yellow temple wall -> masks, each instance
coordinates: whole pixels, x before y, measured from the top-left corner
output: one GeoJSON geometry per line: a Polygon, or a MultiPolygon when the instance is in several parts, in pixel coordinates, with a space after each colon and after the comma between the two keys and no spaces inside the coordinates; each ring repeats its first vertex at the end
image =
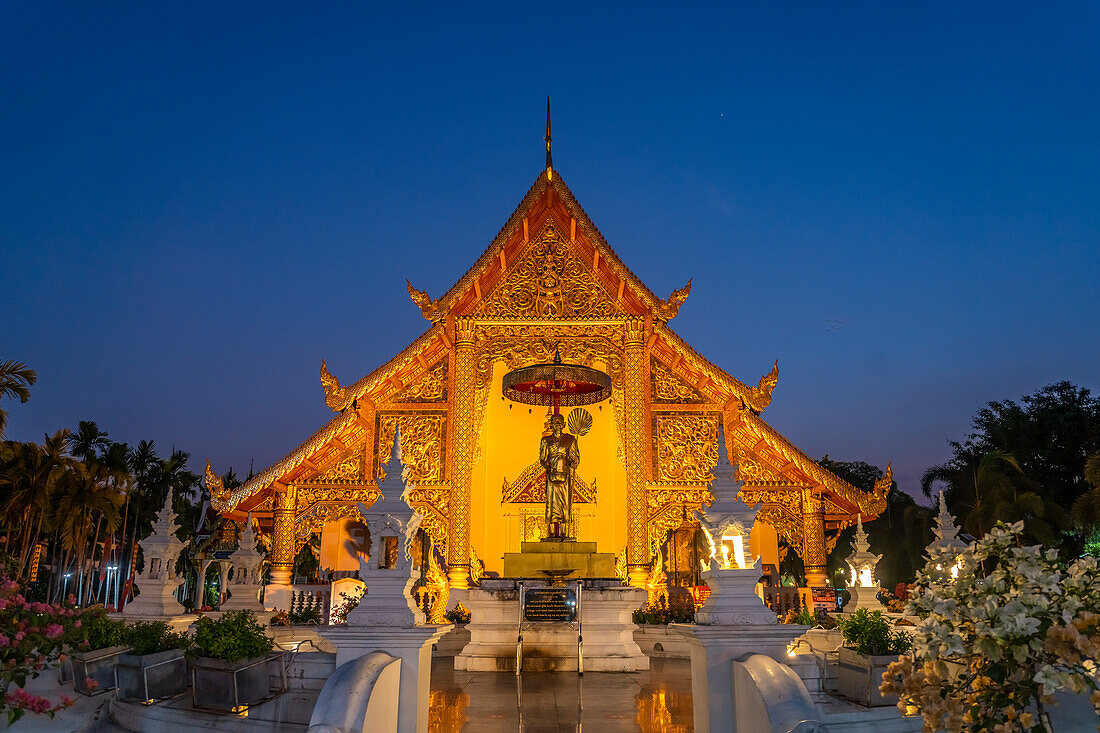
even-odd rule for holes
{"type": "Polygon", "coordinates": [[[326,523],[322,529],[321,538],[320,556],[319,560],[321,567],[338,571],[350,571],[359,569],[357,542],[361,542],[363,538],[362,533],[364,529],[360,521],[347,518],[326,523]]]}
{"type": "MultiPolygon", "coordinates": [[[[501,505],[503,480],[515,481],[526,467],[538,460],[538,450],[546,418],[546,408],[533,407],[501,399],[502,378],[507,369],[503,363],[497,363],[495,368],[481,433],[481,455],[473,470],[471,493],[471,543],[489,571],[503,572],[503,553],[520,551],[521,526],[518,514],[520,506],[536,506],[541,515],[542,505],[501,505]]],[[[579,438],[581,457],[578,474],[588,484],[596,483],[597,505],[574,504],[574,514],[578,516],[578,540],[597,542],[597,551],[617,553],[626,545],[626,475],[624,467],[617,457],[618,435],[612,406],[610,401],[586,407],[593,417],[593,427],[586,436],[579,438]]]]}
{"type": "Polygon", "coordinates": [[[749,544],[751,554],[760,556],[762,564],[773,564],[777,569],[779,564],[778,543],[778,536],[774,527],[761,521],[756,521],[750,533],[749,544]]]}

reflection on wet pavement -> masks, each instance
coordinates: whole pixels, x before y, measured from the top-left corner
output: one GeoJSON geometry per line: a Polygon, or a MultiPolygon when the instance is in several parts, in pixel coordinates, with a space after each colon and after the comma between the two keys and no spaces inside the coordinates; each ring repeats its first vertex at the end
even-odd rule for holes
{"type": "Polygon", "coordinates": [[[518,677],[511,673],[472,673],[453,670],[451,659],[439,659],[432,666],[429,730],[434,733],[521,731],[525,733],[579,733],[584,730],[608,733],[623,731],[640,731],[644,733],[689,733],[693,730],[690,664],[687,660],[651,660],[651,670],[633,673],[588,672],[582,678],[573,673],[525,673],[518,677]]]}

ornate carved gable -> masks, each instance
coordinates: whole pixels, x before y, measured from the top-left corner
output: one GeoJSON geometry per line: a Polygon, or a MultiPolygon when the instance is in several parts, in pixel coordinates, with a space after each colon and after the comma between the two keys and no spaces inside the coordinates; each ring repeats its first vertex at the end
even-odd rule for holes
{"type": "Polygon", "coordinates": [[[317,484],[327,484],[338,485],[363,483],[364,479],[363,464],[364,449],[361,445],[347,453],[327,468],[317,472],[314,476],[308,478],[302,483],[317,484]]]}
{"type": "Polygon", "coordinates": [[[606,291],[595,274],[558,230],[552,219],[547,219],[541,232],[529,242],[517,261],[509,269],[502,282],[493,289],[476,311],[477,315],[489,318],[512,319],[549,318],[576,319],[594,319],[616,317],[624,314],[615,297],[606,291]]]}
{"type": "Polygon", "coordinates": [[[383,476],[383,468],[389,461],[397,425],[401,425],[402,443],[402,460],[406,467],[406,479],[414,485],[427,484],[440,484],[444,478],[444,469],[446,438],[446,412],[418,411],[414,412],[381,412],[376,414],[377,455],[374,460],[379,479],[383,476]]]}
{"type": "Polygon", "coordinates": [[[444,358],[432,366],[420,377],[392,397],[393,403],[441,403],[447,401],[448,360],[445,355],[444,358]]]}
{"type": "Polygon", "coordinates": [[[653,404],[703,404],[709,401],[696,388],[674,373],[672,369],[655,359],[651,359],[650,377],[651,381],[651,396],[653,404]]]}
{"type": "MultiPolygon", "coordinates": [[[[536,461],[523,470],[520,475],[514,482],[510,483],[506,480],[502,489],[502,503],[529,503],[542,504],[546,501],[545,488],[545,469],[536,461]]],[[[578,476],[574,475],[573,480],[573,503],[596,503],[596,481],[590,486],[578,476]]]]}

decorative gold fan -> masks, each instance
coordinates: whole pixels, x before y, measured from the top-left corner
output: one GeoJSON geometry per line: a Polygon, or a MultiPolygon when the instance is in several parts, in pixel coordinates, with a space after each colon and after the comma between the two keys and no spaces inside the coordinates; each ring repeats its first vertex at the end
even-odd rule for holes
{"type": "Polygon", "coordinates": [[[577,436],[583,436],[587,434],[593,425],[593,418],[587,409],[577,407],[569,412],[566,421],[567,426],[569,431],[577,436]]]}

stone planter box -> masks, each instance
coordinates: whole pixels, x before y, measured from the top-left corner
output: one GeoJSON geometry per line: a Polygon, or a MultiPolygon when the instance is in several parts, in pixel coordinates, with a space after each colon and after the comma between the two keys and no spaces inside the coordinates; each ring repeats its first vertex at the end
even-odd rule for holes
{"type": "Polygon", "coordinates": [[[898,699],[896,695],[884,697],[879,690],[884,672],[891,663],[898,660],[899,656],[867,656],[858,654],[852,649],[846,647],[839,649],[839,658],[837,670],[837,691],[841,695],[871,707],[896,705],[898,699]]]}
{"type": "Polygon", "coordinates": [[[75,652],[71,654],[74,685],[75,691],[88,696],[99,694],[114,689],[115,683],[115,667],[120,656],[131,648],[127,646],[115,646],[86,652],[75,652]],[[90,679],[95,681],[89,686],[90,679]]]}
{"type": "Polygon", "coordinates": [[[185,690],[188,682],[186,662],[183,649],[174,649],[145,655],[121,654],[115,670],[117,693],[120,699],[128,701],[138,701],[148,703],[156,700],[175,696],[185,690]]]}
{"type": "Polygon", "coordinates": [[[217,659],[200,657],[194,660],[191,667],[193,707],[222,711],[237,712],[273,696],[267,661],[280,655],[275,654],[233,662],[217,659]]]}

